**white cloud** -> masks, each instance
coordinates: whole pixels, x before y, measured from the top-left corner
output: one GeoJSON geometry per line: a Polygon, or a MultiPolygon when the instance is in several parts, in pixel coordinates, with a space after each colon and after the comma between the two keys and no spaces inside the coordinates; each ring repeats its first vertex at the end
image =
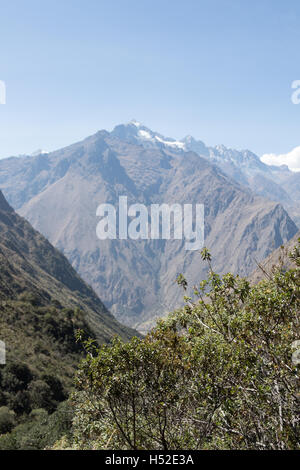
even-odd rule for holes
{"type": "Polygon", "coordinates": [[[283,164],[288,166],[290,170],[295,172],[300,171],[300,146],[298,146],[291,151],[285,154],[266,154],[262,155],[261,160],[264,163],[268,165],[272,165],[277,166],[283,165],[283,164]]]}

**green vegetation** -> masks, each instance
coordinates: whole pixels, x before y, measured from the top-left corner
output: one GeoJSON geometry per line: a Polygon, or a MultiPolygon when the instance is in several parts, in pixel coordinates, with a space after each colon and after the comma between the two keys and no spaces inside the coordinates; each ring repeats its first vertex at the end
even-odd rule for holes
{"type": "Polygon", "coordinates": [[[119,334],[125,341],[135,332],[119,324],[107,310],[95,293],[78,275],[64,256],[56,249],[24,219],[14,212],[5,200],[0,190],[0,340],[6,343],[6,366],[0,366],[0,449],[42,449],[53,444],[66,430],[70,423],[70,413],[66,411],[67,403],[65,403],[73,385],[75,371],[83,355],[83,348],[75,339],[76,330],[84,330],[89,337],[95,338],[100,342],[108,342],[114,334],[119,334]]]}
{"type": "Polygon", "coordinates": [[[61,436],[56,429],[63,429],[64,434],[67,430],[62,427],[51,430],[55,423],[58,423],[57,415],[60,404],[66,400],[71,389],[75,372],[83,352],[82,346],[76,342],[75,335],[77,330],[84,330],[89,336],[93,334],[86,321],[84,312],[78,309],[63,308],[57,300],[47,305],[43,303],[40,298],[31,292],[23,292],[17,300],[1,301],[0,325],[1,339],[5,341],[7,348],[7,365],[0,367],[0,436],[0,449],[14,449],[25,448],[38,449],[54,443],[61,436]]]}
{"type": "MultiPolygon", "coordinates": [[[[10,208],[2,204],[0,210],[0,339],[6,342],[7,365],[0,367],[0,449],[37,449],[54,448],[101,449],[299,449],[299,353],[292,353],[299,335],[300,287],[300,241],[291,255],[294,267],[288,270],[282,265],[268,274],[266,279],[252,287],[247,280],[230,274],[221,277],[212,270],[211,256],[207,249],[202,251],[202,258],[208,263],[209,277],[194,288],[194,298],[185,297],[185,306],[163,320],[143,339],[136,337],[126,341],[134,332],[116,322],[93,292],[79,277],[64,257],[10,208]],[[119,335],[111,342],[113,334],[119,335]],[[77,372],[78,364],[85,357],[77,372]]],[[[181,274],[176,281],[187,294],[188,283],[181,274]]]]}
{"type": "MultiPolygon", "coordinates": [[[[6,203],[0,190],[0,300],[5,311],[7,302],[27,300],[34,307],[39,304],[48,305],[52,302],[74,311],[78,308],[85,312],[85,318],[100,343],[109,341],[113,335],[119,334],[125,341],[136,332],[119,324],[109,312],[95,293],[79,276],[65,257],[56,249],[24,219],[14,212],[6,203]]],[[[31,327],[24,316],[24,331],[31,327]]],[[[8,306],[13,315],[14,307],[18,310],[18,304],[8,306]]],[[[37,322],[41,319],[39,315],[37,322]]]]}
{"type": "MultiPolygon", "coordinates": [[[[209,264],[209,277],[195,288],[193,299],[185,296],[185,306],[161,321],[144,339],[134,338],[128,343],[116,338],[111,345],[96,346],[91,340],[84,342],[87,352],[76,378],[77,391],[73,394],[72,401],[75,413],[71,434],[55,444],[55,448],[100,449],[299,449],[299,368],[292,360],[293,342],[299,338],[300,284],[300,239],[291,256],[295,267],[285,272],[279,268],[272,271],[267,279],[252,287],[246,279],[228,273],[222,277],[213,272],[209,250],[203,250],[202,257],[209,264]]],[[[186,290],[187,282],[181,274],[177,282],[186,290]]]]}
{"type": "MultiPolygon", "coordinates": [[[[64,402],[60,404],[55,412],[51,414],[44,409],[34,409],[26,418],[26,420],[21,421],[17,426],[13,428],[11,432],[3,435],[0,439],[0,450],[43,450],[48,448],[64,435],[68,436],[69,430],[71,426],[72,411],[68,402],[64,402]]],[[[1,408],[0,410],[0,426],[1,424],[1,408]]]]}

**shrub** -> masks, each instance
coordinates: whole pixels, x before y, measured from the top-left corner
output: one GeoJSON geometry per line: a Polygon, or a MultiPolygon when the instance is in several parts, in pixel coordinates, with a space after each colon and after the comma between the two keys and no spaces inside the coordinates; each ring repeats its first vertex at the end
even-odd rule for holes
{"type": "Polygon", "coordinates": [[[15,424],[15,413],[7,407],[5,406],[4,406],[0,408],[0,435],[5,434],[11,431],[15,424]]]}
{"type": "MultiPolygon", "coordinates": [[[[201,257],[208,262],[209,278],[195,287],[194,299],[185,296],[185,306],[163,320],[143,339],[134,338],[127,344],[116,338],[110,346],[105,345],[98,348],[90,341],[84,342],[88,353],[77,375],[77,391],[73,397],[75,416],[73,427],[74,437],[69,445],[82,449],[223,449],[299,449],[300,436],[299,423],[299,368],[292,358],[293,350],[292,346],[299,337],[300,285],[300,240],[292,255],[296,267],[286,272],[275,270],[268,279],[252,287],[247,280],[231,274],[220,276],[213,271],[210,254],[206,248],[201,257]]],[[[188,285],[181,275],[177,281],[186,290],[188,285]]]]}

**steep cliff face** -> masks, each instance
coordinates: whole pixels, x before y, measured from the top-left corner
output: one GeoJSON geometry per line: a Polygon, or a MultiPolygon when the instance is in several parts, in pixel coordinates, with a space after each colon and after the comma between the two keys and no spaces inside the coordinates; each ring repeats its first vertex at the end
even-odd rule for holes
{"type": "Polygon", "coordinates": [[[268,277],[268,274],[270,274],[274,268],[279,267],[285,271],[294,268],[295,266],[294,262],[290,258],[290,254],[294,247],[297,246],[297,241],[300,237],[300,230],[293,238],[275,250],[266,258],[262,260],[259,260],[259,266],[253,271],[249,277],[252,283],[256,283],[268,277]]]}

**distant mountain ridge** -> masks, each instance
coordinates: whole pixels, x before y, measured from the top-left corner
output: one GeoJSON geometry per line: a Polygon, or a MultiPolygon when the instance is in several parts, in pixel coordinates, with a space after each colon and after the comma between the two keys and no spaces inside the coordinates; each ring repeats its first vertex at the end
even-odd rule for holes
{"type": "Polygon", "coordinates": [[[291,172],[286,165],[276,167],[268,165],[262,162],[258,156],[249,150],[237,150],[225,147],[224,145],[217,145],[213,147],[208,147],[202,141],[198,140],[191,136],[187,136],[180,140],[165,137],[158,133],[153,131],[135,120],[132,120],[129,124],[121,125],[115,127],[111,134],[116,136],[130,143],[134,143],[142,145],[146,148],[157,148],[161,149],[169,147],[178,152],[185,152],[192,151],[216,164],[229,176],[234,179],[239,183],[250,188],[254,193],[283,204],[292,217],[296,224],[300,225],[300,173],[291,172]]]}
{"type": "MultiPolygon", "coordinates": [[[[100,131],[82,141],[54,152],[33,157],[10,158],[0,161],[0,183],[9,202],[57,247],[64,253],[75,268],[96,291],[105,304],[119,320],[144,331],[156,316],[161,316],[181,304],[181,293],[174,282],[178,273],[183,271],[191,285],[206,276],[206,268],[202,264],[198,253],[184,251],[184,240],[98,240],[95,232],[97,223],[96,210],[100,203],[105,201],[117,206],[119,195],[128,196],[128,204],[141,203],[147,206],[154,203],[205,204],[205,243],[214,254],[215,269],[221,272],[234,271],[246,276],[255,268],[255,259],[263,259],[275,248],[293,237],[298,229],[280,204],[261,197],[229,175],[207,155],[202,156],[194,151],[186,151],[179,142],[153,132],[136,122],[118,126],[112,132],[100,131]]],[[[245,158],[256,159],[248,153],[245,158]]],[[[220,147],[216,152],[226,152],[220,147]]]]}

